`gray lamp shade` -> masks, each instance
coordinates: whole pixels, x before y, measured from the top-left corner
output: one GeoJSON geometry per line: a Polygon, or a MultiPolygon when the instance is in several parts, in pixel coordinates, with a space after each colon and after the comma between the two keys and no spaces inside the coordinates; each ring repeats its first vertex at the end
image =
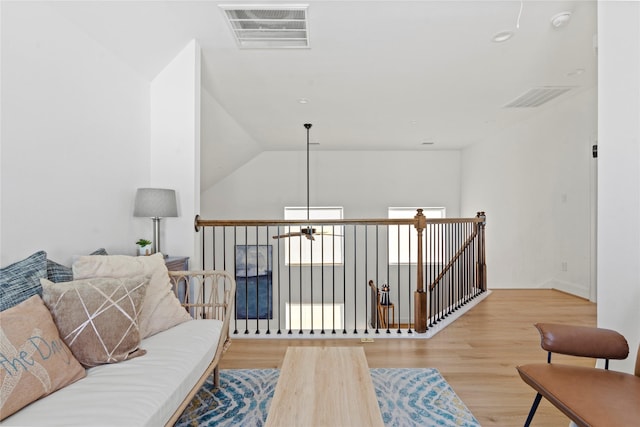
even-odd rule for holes
{"type": "Polygon", "coordinates": [[[168,189],[148,188],[139,188],[136,193],[134,211],[134,217],[149,217],[154,218],[173,217],[177,217],[177,204],[175,190],[168,189]]]}

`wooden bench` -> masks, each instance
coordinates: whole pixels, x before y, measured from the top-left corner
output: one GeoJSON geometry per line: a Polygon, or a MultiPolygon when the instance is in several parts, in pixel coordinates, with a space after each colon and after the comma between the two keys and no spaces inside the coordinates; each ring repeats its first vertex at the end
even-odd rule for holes
{"type": "Polygon", "coordinates": [[[541,335],[541,347],[548,352],[548,363],[530,364],[516,367],[522,380],[538,392],[524,426],[530,425],[541,398],[545,398],[579,426],[625,427],[640,425],[640,352],[636,360],[635,375],[608,370],[608,359],[625,359],[629,352],[628,344],[624,337],[617,332],[606,329],[540,323],[535,325],[541,335]],[[551,363],[551,353],[605,359],[605,369],[551,363]]]}

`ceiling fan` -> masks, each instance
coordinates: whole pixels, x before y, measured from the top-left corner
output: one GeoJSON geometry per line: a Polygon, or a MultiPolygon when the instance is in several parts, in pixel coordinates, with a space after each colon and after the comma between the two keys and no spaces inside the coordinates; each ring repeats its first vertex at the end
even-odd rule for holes
{"type": "MultiPolygon", "coordinates": [[[[291,232],[279,235],[273,236],[273,239],[285,238],[294,237],[300,237],[304,236],[309,240],[315,240],[314,236],[319,235],[333,235],[333,234],[326,232],[318,231],[310,225],[305,227],[301,227],[300,231],[291,232]]],[[[307,183],[307,204],[306,208],[307,212],[307,222],[311,221],[310,220],[310,214],[309,191],[309,149],[310,143],[309,139],[310,129],[313,125],[309,123],[303,124],[306,129],[307,137],[307,183]]],[[[335,235],[336,237],[341,235],[335,235]]]]}
{"type": "Polygon", "coordinates": [[[285,238],[294,237],[304,236],[309,240],[315,240],[314,236],[321,234],[326,235],[329,233],[323,232],[319,232],[314,228],[308,226],[303,228],[302,228],[297,232],[291,232],[280,235],[273,236],[273,239],[285,238]]]}

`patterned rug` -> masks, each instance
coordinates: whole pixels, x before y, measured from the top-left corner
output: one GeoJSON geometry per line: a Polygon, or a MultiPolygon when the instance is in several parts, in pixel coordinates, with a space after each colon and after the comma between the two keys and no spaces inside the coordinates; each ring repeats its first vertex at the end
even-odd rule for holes
{"type": "MultiPolygon", "coordinates": [[[[436,369],[428,368],[415,369],[411,368],[392,369],[378,368],[370,371],[385,426],[453,426],[476,427],[480,425],[464,404],[436,369]]],[[[211,379],[205,384],[186,409],[176,424],[179,427],[197,427],[230,426],[256,427],[263,426],[267,416],[269,405],[275,389],[279,373],[278,369],[253,369],[249,370],[220,370],[221,387],[214,390],[211,379]]]]}

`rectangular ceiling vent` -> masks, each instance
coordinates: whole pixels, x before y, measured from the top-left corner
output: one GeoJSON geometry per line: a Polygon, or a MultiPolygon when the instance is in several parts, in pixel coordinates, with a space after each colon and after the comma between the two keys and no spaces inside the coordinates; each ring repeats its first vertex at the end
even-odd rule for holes
{"type": "Polygon", "coordinates": [[[232,31],[240,48],[309,48],[307,13],[307,5],[262,5],[220,5],[224,11],[232,31]]]}
{"type": "Polygon", "coordinates": [[[571,87],[555,86],[544,86],[530,89],[520,96],[504,106],[504,108],[534,108],[546,103],[567,92],[573,88],[571,87]]]}

